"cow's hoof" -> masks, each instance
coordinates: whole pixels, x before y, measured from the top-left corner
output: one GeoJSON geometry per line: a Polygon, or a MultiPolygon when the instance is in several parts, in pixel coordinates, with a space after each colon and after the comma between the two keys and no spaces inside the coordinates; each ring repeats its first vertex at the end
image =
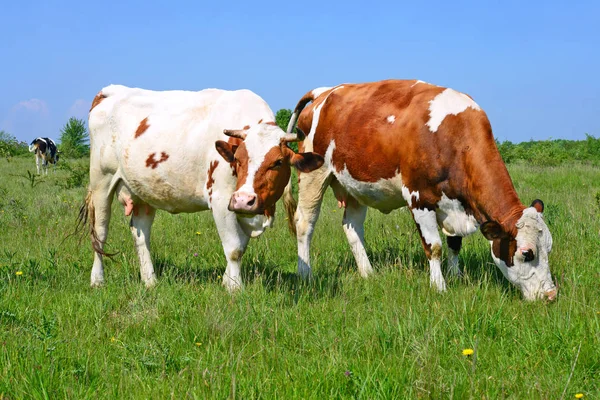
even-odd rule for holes
{"type": "Polygon", "coordinates": [[[225,288],[226,288],[228,292],[233,293],[238,291],[242,289],[242,285],[240,281],[230,277],[224,274],[222,283],[225,288]]]}
{"type": "Polygon", "coordinates": [[[445,281],[440,281],[442,282],[432,280],[430,283],[430,286],[434,288],[439,292],[442,293],[447,291],[445,281]]]}
{"type": "Polygon", "coordinates": [[[104,279],[97,279],[92,278],[90,285],[93,288],[99,288],[104,286],[104,279]]]}
{"type": "Polygon", "coordinates": [[[373,270],[371,266],[369,264],[368,268],[365,268],[359,269],[359,273],[362,278],[367,278],[373,274],[373,270]]]}
{"type": "Polygon", "coordinates": [[[306,265],[299,265],[298,270],[298,274],[301,279],[306,280],[312,280],[313,276],[312,275],[312,271],[310,267],[306,265]]]}
{"type": "Polygon", "coordinates": [[[150,289],[151,288],[155,287],[158,281],[157,280],[155,276],[150,277],[152,278],[147,279],[144,281],[145,287],[150,289]]]}

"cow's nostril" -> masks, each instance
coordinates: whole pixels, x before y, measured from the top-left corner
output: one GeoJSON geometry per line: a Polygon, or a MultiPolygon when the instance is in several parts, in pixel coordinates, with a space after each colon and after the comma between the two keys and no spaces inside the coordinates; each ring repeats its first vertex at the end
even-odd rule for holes
{"type": "Polygon", "coordinates": [[[249,200],[247,204],[248,206],[252,206],[254,205],[256,201],[256,197],[253,197],[250,201],[249,200]]]}

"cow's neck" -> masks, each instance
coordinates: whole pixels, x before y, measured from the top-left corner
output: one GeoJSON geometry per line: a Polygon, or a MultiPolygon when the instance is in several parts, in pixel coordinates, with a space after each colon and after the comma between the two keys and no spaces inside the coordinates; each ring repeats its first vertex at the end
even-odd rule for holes
{"type": "Polygon", "coordinates": [[[468,198],[475,217],[480,224],[489,221],[493,221],[499,223],[505,232],[509,233],[512,237],[516,237],[516,224],[525,208],[519,199],[506,167],[499,154],[492,161],[486,160],[479,170],[486,173],[478,175],[477,179],[470,185],[472,192],[468,198]]]}

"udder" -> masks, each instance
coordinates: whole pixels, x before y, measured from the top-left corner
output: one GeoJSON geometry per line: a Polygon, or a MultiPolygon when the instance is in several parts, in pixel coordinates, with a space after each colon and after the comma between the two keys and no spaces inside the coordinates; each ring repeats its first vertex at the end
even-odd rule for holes
{"type": "Polygon", "coordinates": [[[120,182],[117,187],[117,198],[119,202],[123,205],[125,214],[127,216],[133,215],[138,216],[141,209],[146,215],[149,215],[151,211],[151,207],[146,203],[142,201],[139,197],[135,196],[127,186],[122,182],[120,182]]]}

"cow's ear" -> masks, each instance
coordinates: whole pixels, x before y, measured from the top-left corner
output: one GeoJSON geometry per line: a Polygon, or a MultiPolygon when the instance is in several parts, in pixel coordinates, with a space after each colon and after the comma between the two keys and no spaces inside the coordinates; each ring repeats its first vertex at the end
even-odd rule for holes
{"type": "Polygon", "coordinates": [[[482,224],[480,229],[482,233],[486,239],[491,240],[502,238],[506,236],[506,233],[503,231],[501,225],[493,221],[489,221],[482,224]]]}
{"type": "Polygon", "coordinates": [[[323,165],[324,161],[323,157],[321,155],[311,152],[307,152],[305,153],[294,153],[290,160],[292,165],[300,172],[307,173],[315,170],[319,168],[323,165]]]}
{"type": "Polygon", "coordinates": [[[219,140],[220,141],[216,141],[215,146],[220,155],[228,162],[230,162],[230,163],[234,161],[234,157],[235,149],[233,149],[231,145],[227,142],[219,140]]]}
{"type": "Polygon", "coordinates": [[[536,199],[532,202],[531,207],[534,207],[539,213],[543,213],[544,209],[544,204],[540,199],[536,199]]]}

